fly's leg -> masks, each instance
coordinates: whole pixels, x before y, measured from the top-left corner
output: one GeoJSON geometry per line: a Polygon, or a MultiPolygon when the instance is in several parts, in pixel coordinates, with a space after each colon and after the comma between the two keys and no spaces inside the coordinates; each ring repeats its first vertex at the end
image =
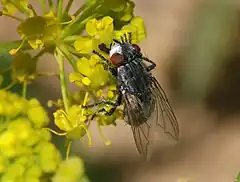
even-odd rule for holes
{"type": "Polygon", "coordinates": [[[109,67],[111,66],[110,62],[102,55],[98,52],[95,50],[93,50],[93,53],[99,56],[103,61],[102,63],[106,66],[109,67]]]}
{"type": "Polygon", "coordinates": [[[105,69],[106,69],[111,72],[112,75],[115,76],[116,76],[117,72],[116,73],[116,69],[114,69],[109,61],[103,56],[98,52],[94,50],[93,49],[93,53],[97,55],[103,60],[102,63],[104,65],[105,69]]]}
{"type": "Polygon", "coordinates": [[[93,104],[85,105],[87,106],[81,106],[85,108],[90,108],[100,105],[100,104],[104,104],[108,105],[115,106],[116,103],[114,102],[103,100],[104,101],[97,102],[93,104]]]}
{"type": "Polygon", "coordinates": [[[103,108],[98,111],[94,113],[91,119],[92,119],[97,115],[100,113],[104,113],[109,116],[111,116],[119,105],[121,104],[122,99],[122,95],[121,92],[118,96],[118,97],[115,103],[111,102],[104,101],[101,103],[105,103],[114,106],[108,111],[107,112],[105,108],[103,108]],[[109,104],[110,103],[112,104],[109,104]]]}
{"type": "Polygon", "coordinates": [[[147,67],[147,71],[149,72],[155,68],[156,67],[156,63],[155,63],[151,60],[146,57],[143,57],[143,59],[147,62],[151,63],[151,65],[147,67]]]}

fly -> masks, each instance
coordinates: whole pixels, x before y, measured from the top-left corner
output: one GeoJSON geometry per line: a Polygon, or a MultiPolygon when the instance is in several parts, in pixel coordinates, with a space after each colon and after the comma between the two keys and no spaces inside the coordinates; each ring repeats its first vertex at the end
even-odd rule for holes
{"type": "Polygon", "coordinates": [[[154,119],[157,126],[163,129],[165,133],[169,134],[173,139],[178,140],[179,136],[179,126],[176,117],[165,93],[157,79],[152,75],[151,71],[155,68],[156,64],[146,57],[144,57],[139,46],[131,43],[131,33],[129,33],[129,38],[127,38],[127,34],[124,34],[120,41],[114,39],[114,43],[108,48],[102,43],[99,48],[110,56],[111,63],[97,51],[92,51],[104,60],[104,64],[116,79],[118,91],[118,97],[115,102],[101,101],[101,102],[86,106],[87,107],[92,107],[104,103],[112,106],[109,112],[103,108],[96,113],[104,112],[107,115],[112,115],[118,106],[120,106],[123,100],[124,106],[124,121],[131,126],[137,150],[142,156],[147,157],[149,144],[149,136],[151,128],[152,127],[148,121],[151,115],[154,119]],[[149,67],[145,62],[150,63],[149,67]]]}

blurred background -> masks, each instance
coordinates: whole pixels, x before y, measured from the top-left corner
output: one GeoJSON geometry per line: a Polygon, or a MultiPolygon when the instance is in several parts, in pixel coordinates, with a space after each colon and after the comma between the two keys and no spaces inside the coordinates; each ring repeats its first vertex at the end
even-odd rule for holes
{"type": "MultiPolygon", "coordinates": [[[[141,16],[145,19],[148,35],[146,40],[140,44],[143,51],[151,60],[156,61],[157,67],[153,72],[165,90],[174,109],[180,125],[180,140],[177,144],[163,134],[161,130],[154,136],[153,155],[152,160],[147,163],[141,160],[138,155],[130,128],[122,121],[118,121],[118,127],[104,127],[104,135],[113,142],[110,147],[106,147],[100,137],[96,126],[92,126],[90,130],[93,136],[94,145],[89,149],[87,142],[73,141],[72,154],[82,156],[86,163],[88,176],[92,182],[176,182],[180,179],[188,179],[193,182],[234,182],[235,178],[240,170],[240,162],[239,158],[240,150],[240,51],[240,1],[226,0],[183,0],[179,1],[169,0],[135,0],[136,5],[135,14],[141,16]]],[[[43,103],[50,99],[60,98],[60,89],[57,78],[43,79],[36,81],[31,87],[31,94],[39,97],[43,103]]],[[[1,17],[0,41],[16,40],[18,36],[15,31],[16,23],[6,18],[1,17]]],[[[39,64],[39,68],[43,71],[53,71],[58,69],[52,56],[45,55],[39,64]]],[[[61,138],[55,141],[59,147],[63,149],[64,143],[61,138]]],[[[78,7],[81,1],[76,1],[74,7],[78,7]]]]}

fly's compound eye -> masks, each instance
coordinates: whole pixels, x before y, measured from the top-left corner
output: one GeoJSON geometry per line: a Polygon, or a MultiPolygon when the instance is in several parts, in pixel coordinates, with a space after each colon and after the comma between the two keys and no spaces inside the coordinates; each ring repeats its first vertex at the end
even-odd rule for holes
{"type": "Polygon", "coordinates": [[[135,49],[137,52],[141,52],[141,48],[136,44],[132,44],[132,45],[135,49]]]}
{"type": "Polygon", "coordinates": [[[124,59],[122,54],[116,53],[114,53],[110,58],[110,59],[112,63],[112,64],[117,65],[121,65],[119,64],[123,63],[124,59]]]}

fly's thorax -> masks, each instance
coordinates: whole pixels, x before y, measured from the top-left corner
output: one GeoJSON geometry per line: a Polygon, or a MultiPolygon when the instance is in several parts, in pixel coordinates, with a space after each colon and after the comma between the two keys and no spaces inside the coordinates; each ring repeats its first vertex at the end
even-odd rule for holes
{"type": "Polygon", "coordinates": [[[126,43],[122,45],[122,51],[124,58],[125,61],[128,62],[132,61],[140,56],[140,55],[132,45],[128,43],[126,43]]]}
{"type": "Polygon", "coordinates": [[[130,62],[124,65],[117,67],[117,83],[119,87],[120,91],[120,92],[124,93],[126,92],[132,94],[140,94],[140,95],[146,92],[150,86],[151,83],[150,80],[151,75],[147,72],[145,67],[143,63],[140,59],[136,59],[136,60],[130,62]]]}

